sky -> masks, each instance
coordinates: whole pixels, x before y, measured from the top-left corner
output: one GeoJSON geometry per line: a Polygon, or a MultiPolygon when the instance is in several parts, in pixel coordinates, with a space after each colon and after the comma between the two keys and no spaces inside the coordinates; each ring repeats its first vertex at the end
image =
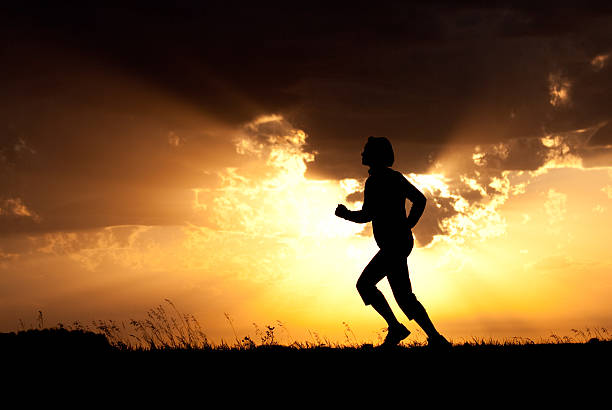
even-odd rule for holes
{"type": "MultiPolygon", "coordinates": [[[[612,262],[606,237],[612,226],[612,6],[545,3],[525,6],[506,2],[355,2],[335,5],[258,3],[228,7],[216,2],[179,1],[161,5],[99,2],[3,6],[1,22],[0,155],[0,332],[34,324],[40,310],[47,324],[137,319],[169,299],[183,312],[194,314],[211,340],[257,335],[257,329],[274,325],[285,342],[317,339],[379,341],[385,324],[372,309],[363,305],[355,288],[357,277],[377,250],[369,225],[351,224],[332,215],[338,202],[359,210],[367,171],[359,157],[368,136],[387,136],[395,148],[396,168],[428,197],[427,209],[414,231],[416,246],[408,260],[413,289],[442,333],[455,340],[572,335],[572,329],[612,328],[612,262]]],[[[418,340],[423,334],[390,303],[418,340]]],[[[385,280],[378,287],[391,297],[385,280]]]]}

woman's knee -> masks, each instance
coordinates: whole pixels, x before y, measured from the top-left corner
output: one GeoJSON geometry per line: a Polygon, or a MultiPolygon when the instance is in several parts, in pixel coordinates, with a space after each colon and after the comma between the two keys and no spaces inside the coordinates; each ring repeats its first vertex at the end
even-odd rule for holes
{"type": "Polygon", "coordinates": [[[425,311],[423,306],[412,292],[408,292],[404,294],[396,296],[396,300],[398,304],[402,310],[410,320],[415,319],[422,317],[425,311]]]}
{"type": "Polygon", "coordinates": [[[361,278],[357,281],[356,286],[357,290],[363,300],[364,304],[368,305],[372,303],[373,297],[374,299],[379,291],[376,286],[376,284],[372,282],[361,278]]]}
{"type": "Polygon", "coordinates": [[[357,291],[361,294],[365,292],[366,294],[371,288],[375,288],[375,284],[368,280],[362,276],[357,280],[356,287],[357,291]]]}

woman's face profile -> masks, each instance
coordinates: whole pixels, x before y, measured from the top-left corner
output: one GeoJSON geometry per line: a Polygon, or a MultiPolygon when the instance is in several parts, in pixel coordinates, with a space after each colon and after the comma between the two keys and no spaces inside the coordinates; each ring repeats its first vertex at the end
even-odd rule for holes
{"type": "Polygon", "coordinates": [[[365,165],[370,165],[370,159],[371,153],[368,149],[368,144],[366,143],[364,147],[362,154],[361,152],[362,160],[362,164],[365,165]]]}
{"type": "Polygon", "coordinates": [[[388,167],[392,166],[394,157],[392,148],[389,141],[383,137],[376,139],[374,137],[370,137],[365,145],[362,154],[362,164],[372,167],[388,167]]]}

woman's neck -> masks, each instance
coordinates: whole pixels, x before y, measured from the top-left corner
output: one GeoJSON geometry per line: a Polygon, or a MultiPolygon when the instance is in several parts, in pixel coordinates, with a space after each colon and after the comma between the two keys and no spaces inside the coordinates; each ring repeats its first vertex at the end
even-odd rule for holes
{"type": "Polygon", "coordinates": [[[377,173],[386,169],[387,169],[387,167],[378,165],[374,166],[370,166],[368,173],[371,175],[375,173],[377,173]]]}

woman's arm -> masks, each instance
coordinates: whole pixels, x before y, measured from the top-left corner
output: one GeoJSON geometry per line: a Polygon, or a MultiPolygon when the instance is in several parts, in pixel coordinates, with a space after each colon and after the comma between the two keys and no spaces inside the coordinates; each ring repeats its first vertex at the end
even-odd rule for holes
{"type": "Polygon", "coordinates": [[[339,204],[335,211],[335,215],[353,222],[358,223],[365,223],[369,222],[373,219],[368,212],[364,209],[357,211],[351,211],[347,209],[343,204],[339,204]]]}
{"type": "Polygon", "coordinates": [[[366,223],[372,221],[373,217],[370,211],[371,199],[370,197],[371,193],[370,183],[370,179],[366,180],[364,188],[364,200],[363,205],[361,210],[355,211],[351,211],[347,209],[344,205],[340,204],[336,209],[335,214],[340,217],[356,223],[366,223]]]}
{"type": "Polygon", "coordinates": [[[414,228],[417,223],[424,212],[427,200],[424,194],[422,193],[413,185],[406,179],[406,196],[412,203],[411,209],[407,218],[410,229],[414,228]]]}

